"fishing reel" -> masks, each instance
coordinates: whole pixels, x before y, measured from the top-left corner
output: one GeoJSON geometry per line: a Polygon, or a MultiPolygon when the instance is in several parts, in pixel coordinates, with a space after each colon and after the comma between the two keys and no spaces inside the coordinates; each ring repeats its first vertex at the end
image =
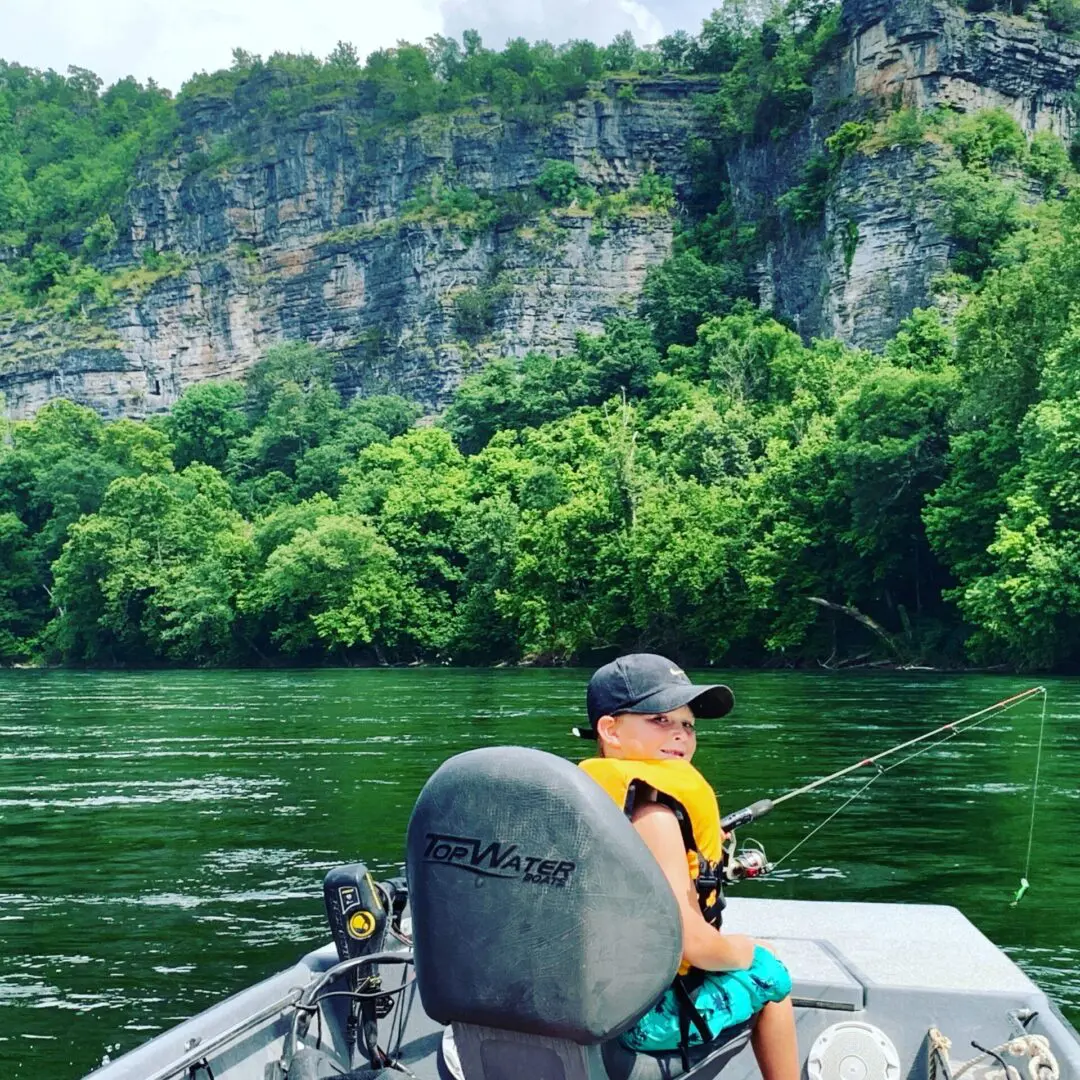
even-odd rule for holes
{"type": "Polygon", "coordinates": [[[773,809],[773,802],[768,799],[763,799],[723,817],[721,824],[725,837],[723,848],[723,873],[726,882],[731,883],[763,876],[771,871],[773,867],[762,845],[751,838],[746,847],[739,848],[734,829],[766,816],[773,809]]]}
{"type": "Polygon", "coordinates": [[[730,832],[725,843],[723,864],[725,881],[731,883],[760,877],[772,871],[772,866],[762,845],[758,842],[750,839],[747,846],[738,849],[736,836],[730,832]]]}

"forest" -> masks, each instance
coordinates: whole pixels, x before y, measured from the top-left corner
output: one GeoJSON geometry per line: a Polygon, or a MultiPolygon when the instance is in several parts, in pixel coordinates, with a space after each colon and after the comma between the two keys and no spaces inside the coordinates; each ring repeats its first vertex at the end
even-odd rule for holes
{"type": "MultiPolygon", "coordinates": [[[[687,148],[696,181],[669,260],[650,271],[638,310],[578,339],[573,353],[495,360],[467,379],[438,417],[392,395],[342,399],[333,355],[301,342],[274,347],[243,381],[194,384],[164,417],[106,422],[86,407],[55,399],[30,420],[4,423],[0,455],[0,662],[80,665],[580,662],[634,647],[669,652],[688,663],[969,666],[1076,670],[1080,653],[1080,361],[1080,200],[1075,147],[1044,131],[1030,137],[1001,109],[965,114],[897,108],[841,123],[765,222],[739,221],[725,183],[724,157],[743,142],[785,138],[807,115],[813,75],[840,40],[840,8],[826,0],[794,0],[763,14],[739,2],[720,7],[695,35],[675,34],[645,49],[625,35],[608,46],[514,42],[492,51],[473,34],[359,56],[344,43],[327,58],[235,54],[231,70],[195,76],[176,95],[126,79],[105,90],[90,71],[55,74],[0,61],[0,317],[16,321],[106,307],[124,274],[156,272],[152,261],[134,271],[113,257],[124,230],[124,199],[139,163],[178,150],[185,111],[216,95],[270,124],[342,94],[360,98],[373,132],[465,106],[479,94],[510,116],[540,117],[608,73],[674,73],[711,80],[698,105],[708,135],[687,148]],[[953,258],[932,306],[911,315],[880,354],[800,335],[756,304],[747,269],[768,232],[818,221],[843,160],[897,146],[931,154],[953,258]]],[[[607,200],[565,162],[549,161],[524,199],[533,208],[607,200]]],[[[1075,0],[1008,4],[1066,34],[1080,27],[1075,0]]],[[[442,192],[469,212],[509,212],[483,192],[442,192]]],[[[670,184],[656,176],[629,198],[670,201],[670,184]]],[[[218,166],[245,151],[239,139],[191,168],[218,166]]]]}

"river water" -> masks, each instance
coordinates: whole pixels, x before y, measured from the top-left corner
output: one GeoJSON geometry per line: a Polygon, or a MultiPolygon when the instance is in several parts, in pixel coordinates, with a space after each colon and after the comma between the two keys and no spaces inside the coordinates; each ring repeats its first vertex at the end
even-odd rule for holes
{"type": "MultiPolygon", "coordinates": [[[[69,1080],[292,961],[328,938],[321,909],[321,878],[336,863],[365,860],[379,876],[400,871],[406,818],[425,779],[447,756],[479,745],[519,743],[574,757],[585,756],[567,730],[580,720],[586,671],[410,669],[361,671],[84,673],[0,671],[0,1077],[69,1080]]],[[[1076,777],[1080,754],[1080,681],[1051,680],[1028,893],[1016,909],[1009,906],[1025,864],[1042,704],[1038,697],[884,776],[765,880],[741,886],[750,895],[827,900],[851,899],[954,904],[1048,990],[1075,1023],[1080,1017],[1080,794],[1076,777]]],[[[725,811],[787,789],[1027,688],[1016,677],[728,673],[739,705],[723,723],[702,722],[697,763],[720,791],[725,811]]],[[[864,775],[790,802],[751,830],[775,859],[786,852],[865,781],[864,775]]]]}

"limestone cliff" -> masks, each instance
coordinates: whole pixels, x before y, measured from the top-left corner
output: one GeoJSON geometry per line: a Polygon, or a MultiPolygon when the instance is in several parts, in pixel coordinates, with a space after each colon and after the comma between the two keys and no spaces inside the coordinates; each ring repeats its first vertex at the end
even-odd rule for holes
{"type": "MultiPolygon", "coordinates": [[[[669,254],[674,214],[641,206],[610,220],[585,212],[508,213],[514,197],[530,192],[547,159],[573,161],[582,176],[608,192],[631,189],[652,170],[671,179],[678,198],[688,191],[687,141],[696,131],[694,95],[710,88],[699,79],[668,77],[605,85],[541,123],[512,122],[484,104],[373,137],[359,101],[309,111],[287,124],[243,119],[229,100],[211,99],[183,115],[183,152],[144,169],[128,200],[127,231],[114,255],[114,269],[132,268],[118,304],[96,322],[0,324],[0,384],[10,415],[25,416],[58,394],[88,403],[107,415],[142,415],[167,408],[195,380],[242,375],[275,342],[304,339],[336,351],[344,391],[397,390],[438,409],[465,373],[492,356],[568,348],[578,331],[597,331],[608,315],[633,308],[648,269],[669,254]],[[435,186],[476,190],[503,202],[501,215],[445,214],[429,196],[435,186]],[[215,155],[232,140],[243,153],[215,155]]],[[[944,0],[844,0],[844,40],[814,83],[814,101],[804,126],[790,138],[745,148],[727,161],[735,206],[748,222],[775,217],[775,199],[796,185],[808,159],[843,121],[904,107],[1006,108],[1024,128],[1072,135],[1070,100],[1080,74],[1080,45],[1028,19],[969,12],[944,0]]],[[[804,335],[838,336],[857,345],[879,348],[912,309],[929,301],[933,279],[948,266],[950,247],[939,228],[930,151],[886,147],[846,158],[818,223],[775,229],[751,274],[762,304],[792,319],[804,335]]]]}
{"type": "MultiPolygon", "coordinates": [[[[777,197],[794,185],[807,158],[843,120],[901,107],[928,109],[937,106],[966,112],[1003,107],[1027,131],[1049,130],[1068,139],[1075,125],[1069,100],[1080,76],[1080,43],[1063,37],[1030,20],[990,13],[976,15],[941,0],[846,0],[844,7],[845,44],[836,61],[818,75],[814,88],[814,106],[803,130],[785,144],[766,144],[739,154],[732,163],[733,188],[744,216],[762,217],[777,197]]],[[[794,319],[804,336],[835,336],[861,346],[880,348],[912,308],[930,303],[932,281],[947,268],[951,248],[939,228],[939,203],[930,182],[935,173],[927,149],[917,152],[892,147],[846,159],[820,225],[786,230],[768,245],[754,275],[763,303],[794,319]]]]}
{"type": "Polygon", "coordinates": [[[183,117],[189,152],[145,171],[129,202],[130,229],[115,258],[118,266],[149,261],[150,270],[133,272],[130,292],[101,325],[0,325],[1,386],[10,414],[25,417],[54,395],[70,396],[111,415],[140,415],[168,407],[193,381],[242,375],[275,342],[300,339],[333,349],[340,359],[344,390],[396,389],[433,408],[443,404],[464,373],[490,356],[570,348],[578,331],[597,331],[611,314],[632,309],[649,266],[663,260],[671,249],[673,217],[640,205],[610,221],[580,212],[554,211],[474,228],[467,212],[450,221],[417,198],[438,184],[485,192],[492,197],[529,192],[547,159],[573,161],[580,175],[606,190],[630,189],[648,172],[660,173],[682,191],[688,182],[685,148],[693,123],[692,95],[709,86],[699,80],[660,78],[636,83],[632,94],[611,83],[542,124],[511,122],[485,106],[450,116],[427,117],[387,137],[364,138],[362,110],[349,106],[307,114],[291,125],[247,132],[242,162],[193,172],[192,158],[235,134],[236,121],[224,100],[183,117]],[[455,303],[465,294],[480,295],[483,319],[463,334],[455,303]],[[162,270],[152,257],[163,251],[173,260],[162,270]]]}

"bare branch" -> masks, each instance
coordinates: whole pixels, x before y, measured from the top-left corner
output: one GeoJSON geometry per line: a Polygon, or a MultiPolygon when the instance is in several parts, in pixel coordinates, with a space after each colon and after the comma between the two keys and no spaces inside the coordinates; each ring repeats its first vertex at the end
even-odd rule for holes
{"type": "Polygon", "coordinates": [[[904,660],[903,653],[896,643],[892,635],[873,619],[852,606],[839,604],[817,597],[809,596],[805,598],[810,602],[822,608],[847,615],[866,627],[879,637],[899,659],[904,660]]]}

